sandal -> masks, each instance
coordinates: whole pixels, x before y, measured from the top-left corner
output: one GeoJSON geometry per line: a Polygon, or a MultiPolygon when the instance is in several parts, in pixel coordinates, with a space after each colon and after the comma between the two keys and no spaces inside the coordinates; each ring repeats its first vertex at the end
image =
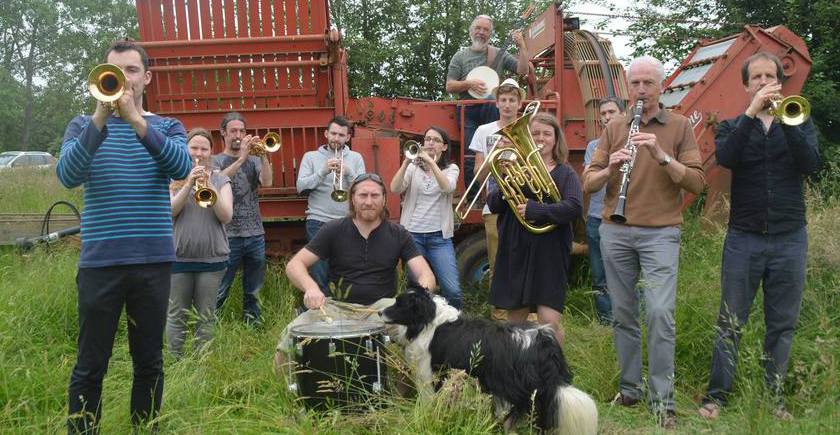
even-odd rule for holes
{"type": "Polygon", "coordinates": [[[714,420],[718,418],[720,413],[720,407],[717,403],[709,402],[704,404],[700,407],[698,411],[700,416],[708,420],[714,420]]]}

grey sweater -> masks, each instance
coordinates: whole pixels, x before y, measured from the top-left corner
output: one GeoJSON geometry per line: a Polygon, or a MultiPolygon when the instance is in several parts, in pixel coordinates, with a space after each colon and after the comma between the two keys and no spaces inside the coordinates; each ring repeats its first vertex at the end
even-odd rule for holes
{"type": "MultiPolygon", "coordinates": [[[[337,202],[332,200],[331,195],[333,188],[333,176],[332,171],[325,171],[326,161],[334,157],[334,152],[325,145],[321,145],[317,150],[304,153],[296,185],[298,193],[304,195],[308,194],[308,207],[306,211],[307,219],[326,222],[347,216],[349,209],[348,202],[337,202]]],[[[343,176],[343,189],[349,191],[351,182],[360,174],[365,173],[365,165],[361,155],[345,146],[341,149],[345,168],[343,176]]]]}

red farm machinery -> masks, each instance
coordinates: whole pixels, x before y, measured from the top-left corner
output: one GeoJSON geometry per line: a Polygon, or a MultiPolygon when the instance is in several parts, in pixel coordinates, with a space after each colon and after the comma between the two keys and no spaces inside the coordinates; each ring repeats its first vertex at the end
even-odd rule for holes
{"type": "MultiPolygon", "coordinates": [[[[452,153],[460,167],[473,156],[465,155],[458,105],[477,104],[481,101],[432,101],[407,98],[349,98],[347,55],[337,31],[331,28],[327,0],[136,0],[141,39],[150,57],[153,80],[146,93],[147,110],[180,119],[188,129],[199,126],[213,130],[217,139],[220,120],[228,111],[238,111],[246,116],[248,129],[261,136],[270,131],[281,134],[283,149],[271,155],[274,171],[274,187],[260,189],[261,209],[270,253],[280,255],[289,254],[305,243],[303,224],[307,199],[298,195],[295,186],[298,166],[304,152],[315,149],[322,141],[325,124],[335,115],[345,115],[356,124],[351,146],[364,156],[366,167],[389,180],[400,165],[402,141],[420,137],[429,125],[441,126],[457,141],[452,153]]],[[[784,94],[798,94],[810,70],[811,61],[804,41],[781,25],[766,29],[748,26],[743,32],[719,40],[701,41],[666,81],[662,100],[669,108],[690,118],[700,145],[710,188],[706,203],[707,214],[720,216],[718,197],[728,191],[729,173],[716,165],[714,154],[714,127],[718,121],[736,116],[748,103],[739,75],[742,61],[759,50],[774,53],[784,61],[786,78],[784,94]]],[[[611,94],[627,100],[626,75],[608,40],[580,28],[576,19],[565,16],[559,5],[551,5],[524,30],[533,68],[528,77],[528,98],[541,100],[541,110],[553,111],[564,127],[572,162],[580,170],[587,142],[600,134],[596,101],[611,94]]],[[[462,278],[471,283],[487,267],[480,211],[475,209],[457,228],[456,243],[462,278]]],[[[388,200],[390,216],[399,219],[400,198],[392,194],[388,200]]],[[[463,170],[458,192],[464,192],[463,170]]],[[[217,141],[214,151],[219,153],[221,141],[217,141]]]]}

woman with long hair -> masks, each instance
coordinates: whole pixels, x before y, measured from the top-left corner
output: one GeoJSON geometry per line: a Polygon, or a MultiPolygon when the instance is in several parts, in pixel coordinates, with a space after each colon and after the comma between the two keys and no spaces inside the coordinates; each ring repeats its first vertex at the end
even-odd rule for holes
{"type": "Polygon", "coordinates": [[[518,206],[515,211],[504,199],[497,185],[492,184],[487,199],[491,212],[498,213],[499,250],[496,258],[494,278],[491,284],[490,303],[495,307],[508,310],[508,321],[522,323],[533,310],[537,313],[539,323],[551,325],[558,340],[562,345],[564,336],[561,319],[568,282],[573,234],[572,223],[582,215],[582,190],[576,172],[567,162],[568,151],[561,127],[554,116],[546,113],[538,113],[530,120],[530,131],[537,146],[541,147],[539,153],[561,197],[560,202],[544,203],[536,201],[534,194],[523,187],[528,202],[518,206]],[[550,232],[539,234],[530,233],[516,218],[517,213],[536,225],[555,224],[556,228],[550,232]]]}
{"type": "Polygon", "coordinates": [[[422,148],[416,159],[404,159],[401,166],[392,179],[390,185],[392,192],[404,195],[399,223],[411,233],[417,246],[430,265],[440,286],[442,294],[452,306],[461,309],[463,304],[454,247],[452,240],[454,229],[454,216],[452,200],[459,173],[458,165],[450,162],[451,145],[449,137],[444,130],[434,126],[427,129],[424,136],[422,148]]]}
{"type": "Polygon", "coordinates": [[[170,352],[177,357],[181,356],[187,330],[187,321],[193,309],[197,315],[195,344],[197,348],[212,339],[215,320],[215,308],[218,288],[227,266],[229,247],[224,225],[231,220],[233,212],[230,178],[211,170],[210,162],[212,137],[206,129],[197,128],[190,131],[187,144],[189,153],[195,164],[187,179],[173,182],[170,187],[170,195],[174,224],[174,234],[177,258],[172,270],[170,297],[166,333],[170,352]],[[210,189],[215,195],[215,203],[199,205],[194,196],[198,185],[210,189]]]}

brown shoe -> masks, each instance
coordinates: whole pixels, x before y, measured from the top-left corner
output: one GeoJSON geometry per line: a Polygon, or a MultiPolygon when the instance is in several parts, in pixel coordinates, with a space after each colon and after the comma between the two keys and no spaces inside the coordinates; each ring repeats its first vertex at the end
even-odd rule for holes
{"type": "Polygon", "coordinates": [[[660,427],[666,430],[676,430],[677,424],[677,420],[676,415],[674,410],[667,410],[664,414],[660,414],[660,419],[659,423],[660,427]]]}
{"type": "Polygon", "coordinates": [[[616,404],[620,405],[624,407],[632,407],[639,403],[640,399],[631,397],[629,396],[625,396],[623,393],[619,392],[612,401],[611,404],[615,405],[616,404]]]}

